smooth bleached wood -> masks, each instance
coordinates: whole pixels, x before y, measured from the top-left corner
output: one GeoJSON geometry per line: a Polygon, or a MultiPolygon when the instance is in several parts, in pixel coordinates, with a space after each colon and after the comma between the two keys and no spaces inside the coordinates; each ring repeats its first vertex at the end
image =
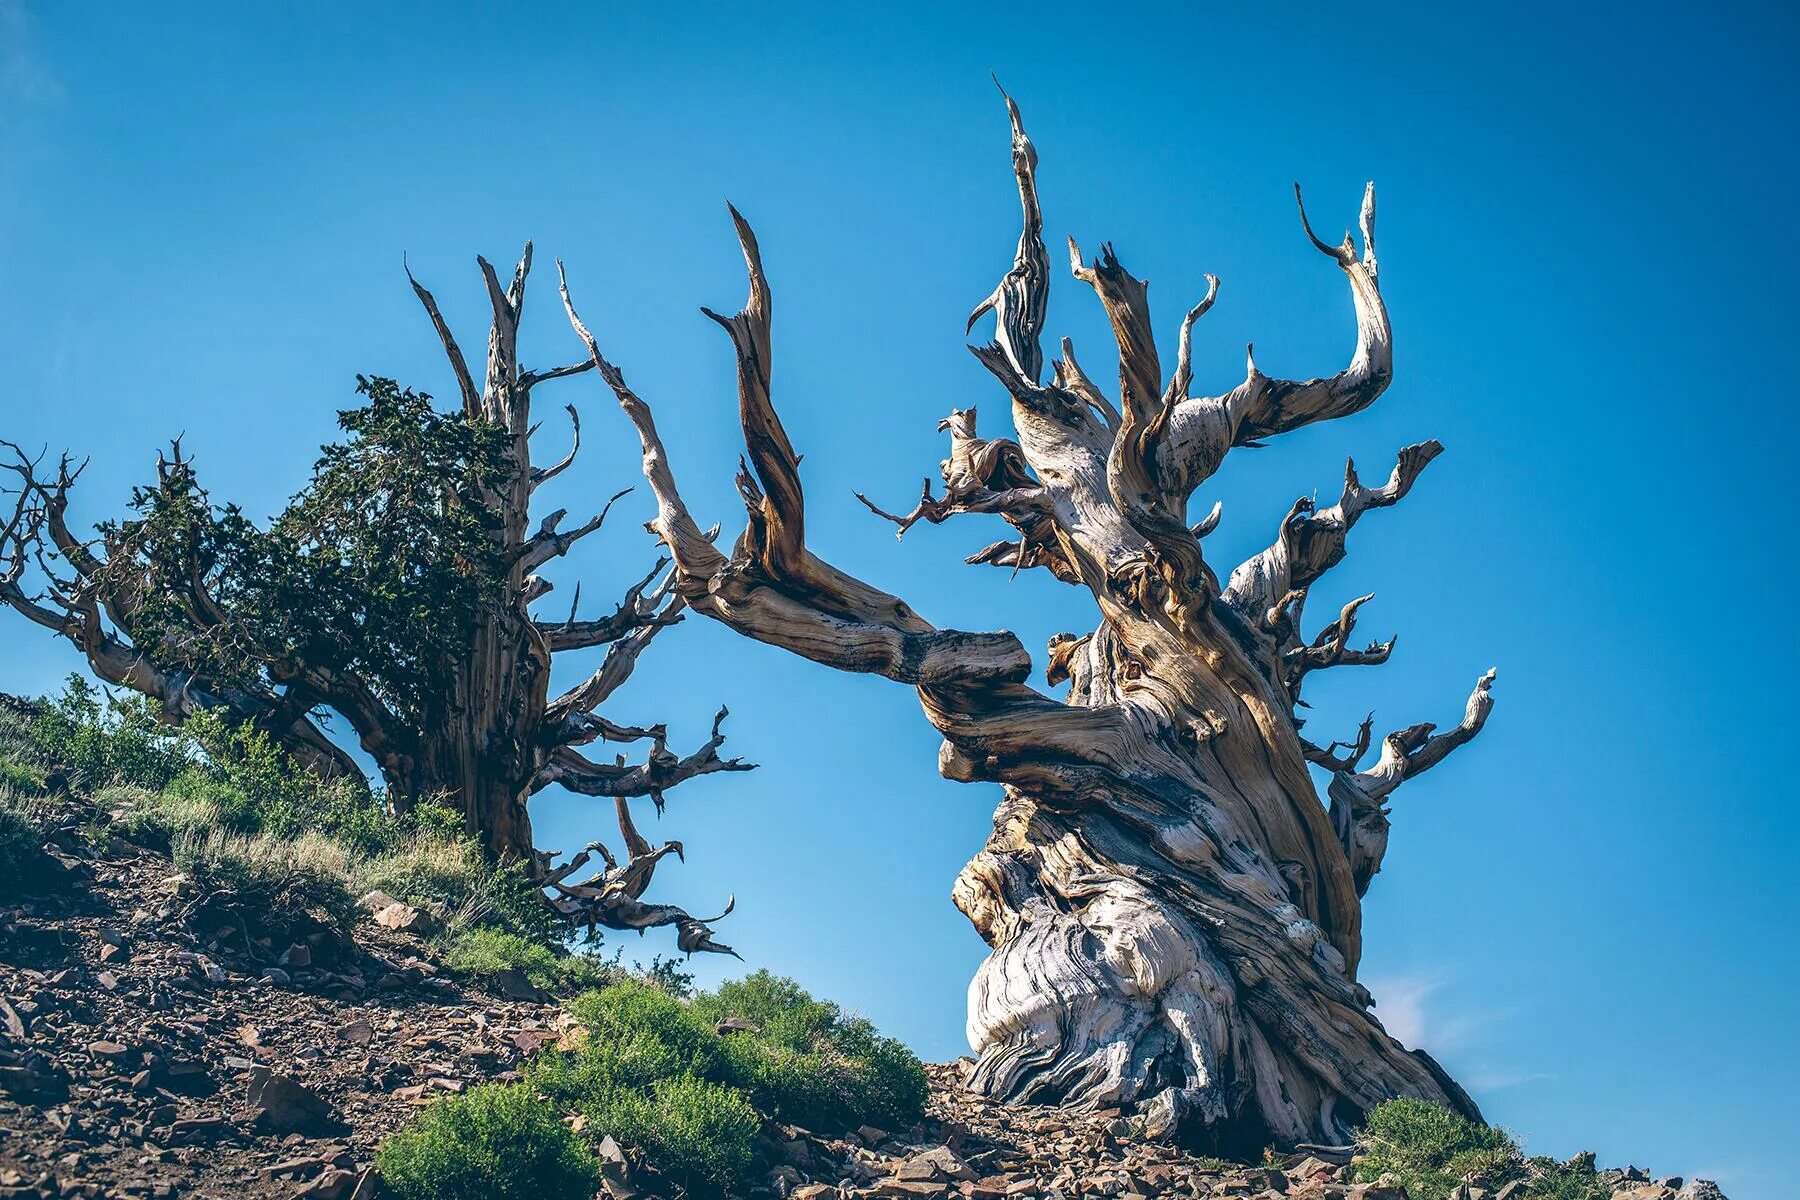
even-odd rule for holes
{"type": "Polygon", "coordinates": [[[745,308],[720,322],[737,350],[746,527],[728,554],[698,532],[649,406],[628,387],[563,292],[571,322],[638,435],[659,514],[651,526],[674,560],[674,589],[691,609],[756,639],[839,669],[875,673],[915,686],[926,716],[944,736],[939,767],[947,778],[1004,785],[990,840],[956,878],[952,897],[992,949],[970,986],[968,1036],[977,1056],[970,1085],[1003,1099],[1141,1109],[1155,1132],[1183,1131],[1220,1146],[1341,1142],[1360,1113],[1388,1097],[1417,1096],[1475,1115],[1471,1099],[1429,1058],[1385,1033],[1356,974],[1362,946],[1360,898],[1385,854],[1391,790],[1479,732],[1491,704],[1489,672],[1451,733],[1417,725],[1387,737],[1377,766],[1358,772],[1370,735],[1320,748],[1300,735],[1299,686],[1312,671],[1385,661],[1395,642],[1351,643],[1366,595],[1308,637],[1302,630],[1306,590],[1345,554],[1347,532],[1366,511],[1398,503],[1441,447],[1433,441],[1406,448],[1381,487],[1364,487],[1352,465],[1336,505],[1295,502],[1270,547],[1220,580],[1202,550],[1221,509],[1190,525],[1187,501],[1233,448],[1366,408],[1392,379],[1391,330],[1378,283],[1372,185],[1359,215],[1363,246],[1310,239],[1348,277],[1357,325],[1352,361],[1335,376],[1288,382],[1258,370],[1222,396],[1192,396],[1191,337],[1220,292],[1216,278],[1180,324],[1175,369],[1165,379],[1147,293],[1108,245],[1090,260],[1070,241],[1072,274],[1095,292],[1115,334],[1121,371],[1111,397],[1079,365],[1066,338],[1045,382],[1041,344],[1051,281],[1037,190],[1038,156],[1009,97],[1014,172],[1024,221],[1013,263],[970,320],[995,317],[995,340],[971,349],[1008,393],[1016,438],[981,437],[973,408],[944,419],[950,452],[907,513],[859,500],[900,532],[971,513],[1002,516],[1018,535],[975,552],[968,561],[1019,570],[1040,567],[1092,593],[1100,619],[1091,633],[1057,635],[1048,648],[1047,686],[1068,685],[1063,701],[1027,685],[1028,657],[1014,636],[937,629],[906,602],[843,574],[806,549],[799,459],[770,395],[773,299],[754,234],[733,209],[751,281],[745,308]],[[1334,771],[1327,809],[1307,764],[1334,771]]]}

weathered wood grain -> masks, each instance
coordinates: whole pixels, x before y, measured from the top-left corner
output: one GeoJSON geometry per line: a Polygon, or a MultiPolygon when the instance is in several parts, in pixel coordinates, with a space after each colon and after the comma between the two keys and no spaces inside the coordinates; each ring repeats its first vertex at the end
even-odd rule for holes
{"type": "Polygon", "coordinates": [[[1219,513],[1190,525],[1187,502],[1233,448],[1366,408],[1391,380],[1391,333],[1377,278],[1372,186],[1361,208],[1362,246],[1314,242],[1349,279],[1358,331],[1351,363],[1335,376],[1301,381],[1273,379],[1251,365],[1246,381],[1218,397],[1192,395],[1191,334],[1218,294],[1217,280],[1181,322],[1175,371],[1164,379],[1146,291],[1108,246],[1090,261],[1070,244],[1073,275],[1093,288],[1113,327],[1121,364],[1116,400],[1082,372],[1066,339],[1046,383],[1041,348],[1050,279],[1036,185],[1037,154],[1009,97],[1013,165],[1025,221],[1013,264],[970,321],[994,314],[995,340],[972,350],[1008,392],[1016,439],[980,437],[972,408],[946,417],[951,452],[910,513],[862,502],[901,531],[968,513],[1000,514],[1019,534],[970,558],[1016,570],[1040,567],[1091,592],[1100,614],[1094,631],[1051,641],[1047,683],[1070,686],[1061,702],[1028,685],[1028,655],[1013,635],[937,629],[906,602],[840,572],[806,549],[800,463],[770,396],[772,297],[754,234],[733,209],[749,272],[749,301],[723,324],[737,349],[740,410],[749,463],[738,479],[748,523],[729,554],[706,540],[686,506],[649,406],[629,388],[563,292],[571,322],[638,433],[659,513],[651,527],[674,559],[674,588],[690,608],[752,637],[839,669],[875,673],[916,686],[926,716],[944,736],[939,763],[945,777],[1005,786],[991,838],[957,878],[952,896],[993,950],[970,986],[968,1035],[978,1057],[972,1085],[993,1097],[1087,1105],[1142,1105],[1159,1129],[1185,1128],[1221,1144],[1339,1143],[1360,1111],[1390,1096],[1421,1096],[1473,1113],[1472,1101],[1427,1057],[1384,1032],[1356,975],[1362,944],[1360,897],[1386,851],[1386,800],[1394,787],[1472,737],[1488,715],[1490,672],[1455,732],[1416,726],[1389,736],[1376,767],[1357,773],[1368,730],[1345,754],[1304,741],[1295,711],[1300,683],[1311,671],[1384,661],[1394,643],[1348,644],[1364,596],[1309,639],[1301,631],[1306,589],[1344,555],[1347,532],[1366,511],[1399,502],[1440,446],[1407,447],[1385,485],[1368,489],[1348,470],[1342,499],[1322,512],[1298,501],[1268,548],[1219,582],[1202,549],[1219,513]],[[1313,786],[1308,760],[1335,769],[1329,811],[1313,786]]]}

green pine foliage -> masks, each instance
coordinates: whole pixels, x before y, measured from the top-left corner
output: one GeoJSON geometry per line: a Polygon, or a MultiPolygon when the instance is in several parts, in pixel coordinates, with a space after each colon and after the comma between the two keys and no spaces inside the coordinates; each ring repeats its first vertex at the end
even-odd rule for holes
{"type": "Polygon", "coordinates": [[[195,670],[211,680],[265,683],[268,662],[303,662],[361,682],[406,724],[416,729],[433,718],[477,616],[505,579],[507,569],[492,533],[498,518],[486,497],[505,474],[510,435],[503,428],[434,409],[429,396],[402,388],[391,379],[358,377],[362,406],[338,414],[345,440],[324,447],[307,486],[264,530],[234,505],[215,506],[185,459],[164,463],[155,486],[136,490],[128,519],[101,527],[115,552],[106,570],[143,597],[134,628],[163,649],[159,667],[195,670]],[[193,579],[209,580],[208,604],[228,619],[197,623],[191,593],[193,579]]]}

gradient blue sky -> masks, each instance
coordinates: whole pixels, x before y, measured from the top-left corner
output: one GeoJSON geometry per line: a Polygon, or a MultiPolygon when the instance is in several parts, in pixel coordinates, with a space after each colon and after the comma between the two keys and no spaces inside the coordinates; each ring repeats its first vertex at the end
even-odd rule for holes
{"type": "MultiPolygon", "coordinates": [[[[1049,238],[1111,239],[1151,292],[1168,335],[1213,271],[1224,288],[1195,337],[1199,380],[1220,390],[1240,379],[1245,341],[1271,373],[1304,376],[1339,368],[1353,330],[1343,278],[1301,238],[1288,185],[1300,178],[1322,232],[1352,221],[1364,178],[1379,181],[1383,280],[1397,334],[1397,383],[1372,411],[1237,454],[1206,492],[1227,502],[1208,557],[1226,567],[1264,545],[1296,494],[1334,495],[1346,452],[1375,469],[1400,445],[1434,435],[1450,448],[1405,503],[1361,525],[1328,599],[1375,590],[1368,631],[1401,635],[1393,663],[1316,684],[1314,729],[1347,734],[1368,707],[1383,726],[1455,718],[1477,672],[1498,664],[1497,711],[1481,741],[1398,794],[1392,855],[1368,902],[1366,972],[1391,1028],[1435,1051],[1531,1149],[1719,1177],[1737,1200],[1776,1197],[1779,1145],[1795,1136],[1794,797],[1785,688],[1796,669],[1791,526],[1780,515],[1793,448],[1794,19],[1775,7],[1572,6],[1364,11],[1300,8],[1250,19],[1244,6],[818,7],[341,5],[40,5],[0,0],[0,435],[92,455],[77,515],[115,513],[163,439],[183,431],[214,493],[266,514],[299,485],[360,370],[449,395],[454,386],[400,271],[404,251],[473,349],[485,306],[473,254],[509,261],[524,238],[566,261],[586,317],[658,413],[696,515],[736,525],[732,372],[727,342],[695,309],[735,306],[744,291],[724,198],[756,223],[776,290],[777,399],[805,457],[814,546],[845,568],[902,593],[940,624],[1018,630],[1028,646],[1092,621],[1084,598],[1047,580],[961,566],[990,533],[973,523],[917,530],[902,546],[849,496],[854,487],[901,505],[942,454],[936,418],[978,402],[994,432],[1004,399],[964,349],[960,321],[1006,267],[1018,229],[1003,113],[987,72],[1016,93],[1038,148],[1049,238]]],[[[730,704],[730,749],[764,766],[684,786],[653,835],[685,838],[690,861],[665,867],[657,892],[702,910],[739,897],[722,934],[747,956],[867,1013],[930,1057],[961,1053],[965,985],[984,948],[947,900],[951,879],[985,836],[996,793],[939,779],[935,739],[906,688],[829,672],[693,620],[662,638],[610,713],[701,739],[714,705],[730,704]]],[[[545,389],[544,454],[561,455],[563,399],[583,406],[589,445],[549,501],[584,510],[636,475],[627,425],[591,378],[545,389]]],[[[650,562],[642,489],[553,576],[606,604],[650,562]]],[[[52,690],[76,659],[23,621],[0,619],[0,688],[52,690]]],[[[1103,376],[1111,344],[1092,297],[1058,279],[1050,321],[1103,376]]],[[[544,796],[537,807],[541,843],[572,848],[610,824],[592,802],[544,796]]],[[[542,366],[580,356],[543,276],[524,350],[542,366]]],[[[735,963],[697,963],[707,983],[735,963]]]]}

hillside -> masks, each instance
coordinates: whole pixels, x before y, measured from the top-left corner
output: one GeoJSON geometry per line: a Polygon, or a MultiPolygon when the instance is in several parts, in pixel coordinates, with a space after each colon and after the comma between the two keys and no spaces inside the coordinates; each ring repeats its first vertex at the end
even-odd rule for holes
{"type": "MultiPolygon", "coordinates": [[[[373,1197],[386,1191],[373,1169],[380,1144],[442,1099],[526,1078],[555,1095],[557,1076],[543,1065],[561,1049],[570,1072],[610,1047],[595,1022],[607,995],[636,997],[686,1032],[737,1055],[797,1006],[819,1013],[820,1035],[863,1037],[873,1062],[905,1052],[783,982],[751,977],[789,1009],[718,1017],[728,996],[675,1002],[685,985],[679,969],[658,963],[649,983],[591,957],[541,955],[514,965],[470,952],[471,939],[443,936],[459,914],[371,889],[347,909],[299,885],[301,858],[286,857],[281,887],[255,891],[256,878],[224,873],[221,831],[208,835],[215,858],[195,857],[191,832],[172,851],[157,844],[156,826],[121,808],[118,788],[89,793],[67,767],[20,761],[17,740],[7,782],[0,906],[0,1197],[373,1197]]],[[[1083,1113],[991,1103],[962,1089],[964,1063],[926,1066],[924,1108],[908,1121],[846,1125],[840,1103],[815,1127],[747,1107],[746,1157],[716,1189],[747,1196],[920,1198],[1239,1196],[1400,1200],[1411,1159],[1371,1180],[1370,1149],[1307,1147],[1245,1165],[1201,1157],[1146,1137],[1141,1119],[1116,1110],[1083,1113]]],[[[1483,1182],[1457,1183],[1450,1195],[1487,1200],[1718,1200],[1719,1191],[1703,1181],[1655,1180],[1643,1170],[1594,1171],[1591,1157],[1562,1165],[1522,1160],[1502,1137],[1456,1168],[1483,1182]]],[[[708,1191],[700,1174],[674,1175],[674,1158],[596,1132],[607,1111],[572,1103],[574,1131],[594,1153],[608,1196],[670,1196],[708,1191]]],[[[747,1092],[791,1098],[818,1080],[800,1075],[783,1090],[747,1092]]],[[[768,1062],[815,1071],[814,1059],[782,1053],[768,1062]]],[[[689,1156],[715,1151],[703,1122],[689,1156]]],[[[1414,1177],[1413,1200],[1433,1194],[1429,1174],[1414,1177]]],[[[899,1096],[909,1068],[895,1059],[888,1063],[899,1096]]],[[[494,933],[472,944],[510,945],[494,933]]]]}

